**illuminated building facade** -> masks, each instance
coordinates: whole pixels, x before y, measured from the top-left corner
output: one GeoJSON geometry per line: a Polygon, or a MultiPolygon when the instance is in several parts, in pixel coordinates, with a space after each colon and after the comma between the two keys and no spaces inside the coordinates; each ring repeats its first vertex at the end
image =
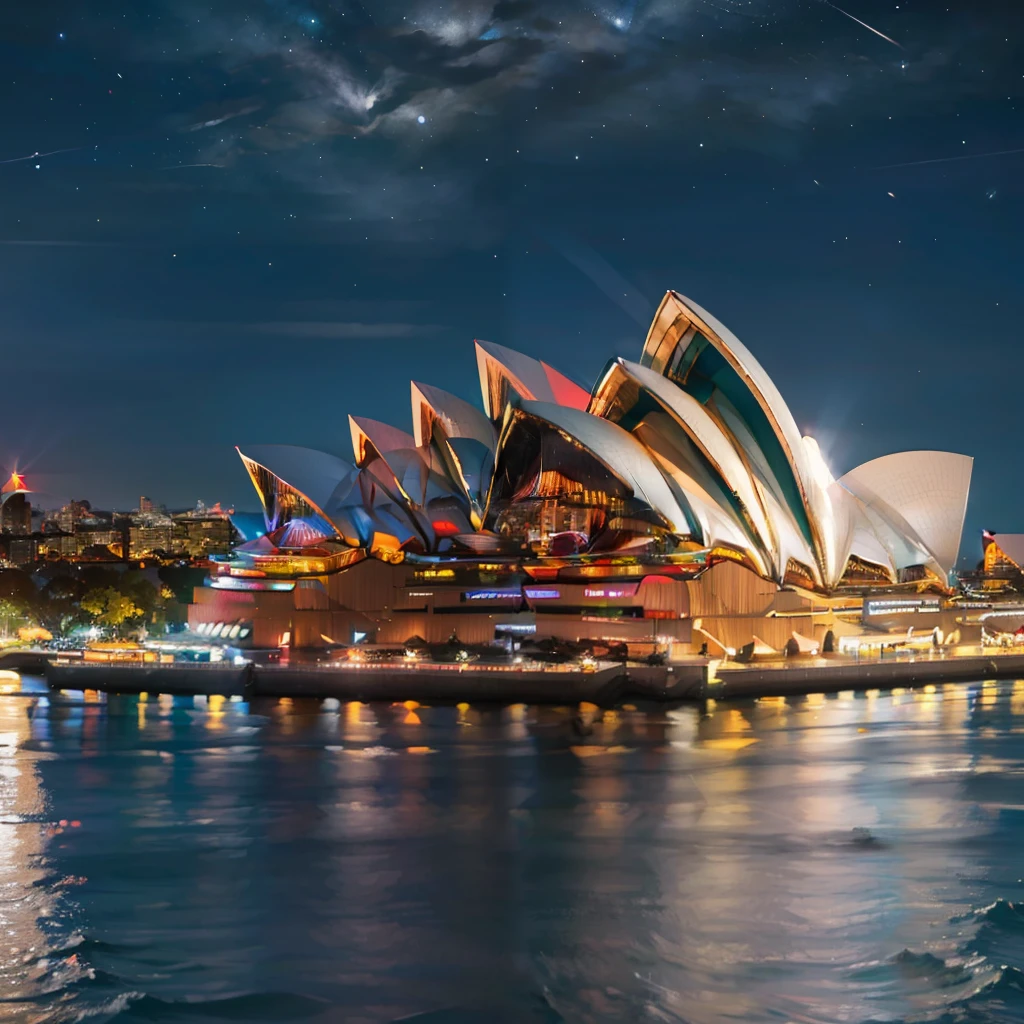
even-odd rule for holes
{"type": "Polygon", "coordinates": [[[303,635],[312,644],[357,633],[437,636],[454,624],[487,640],[506,627],[569,636],[659,637],[691,643],[722,617],[718,592],[731,594],[734,615],[752,621],[783,605],[796,612],[875,588],[944,590],[958,551],[971,473],[970,457],[935,451],[903,452],[874,460],[835,478],[812,437],[803,436],[773,382],[742,343],[707,311],[671,291],[660,306],[637,362],[613,358],[589,392],[547,364],[485,341],[475,343],[483,409],[433,386],[413,382],[411,433],[371,419],[349,417],[352,457],[287,446],[248,446],[238,452],[264,507],[262,529],[237,524],[247,540],[222,564],[193,607],[195,625],[232,614],[258,616],[275,604],[265,640],[303,635]],[[279,629],[283,608],[291,608],[288,629],[279,629]]]}
{"type": "Polygon", "coordinates": [[[29,492],[23,476],[15,470],[0,490],[0,527],[5,534],[27,535],[32,533],[32,511],[28,496],[29,492]]]}
{"type": "Polygon", "coordinates": [[[19,566],[29,564],[37,560],[38,544],[32,535],[32,507],[28,496],[29,491],[23,475],[15,470],[0,489],[0,531],[2,535],[3,558],[6,563],[19,566]]]}
{"type": "Polygon", "coordinates": [[[195,509],[174,516],[174,533],[173,550],[184,554],[194,559],[204,559],[214,555],[224,555],[229,554],[237,538],[237,534],[232,524],[230,510],[221,509],[219,503],[209,508],[199,501],[195,509]]]}
{"type": "Polygon", "coordinates": [[[982,559],[974,571],[961,573],[961,585],[969,595],[988,596],[993,597],[1004,593],[1009,596],[1024,594],[1024,534],[994,533],[985,529],[982,533],[982,559]]]}

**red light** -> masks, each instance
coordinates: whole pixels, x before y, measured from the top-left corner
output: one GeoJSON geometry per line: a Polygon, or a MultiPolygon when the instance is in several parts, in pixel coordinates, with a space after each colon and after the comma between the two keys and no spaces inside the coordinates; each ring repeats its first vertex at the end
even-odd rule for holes
{"type": "Polygon", "coordinates": [[[448,520],[438,520],[432,522],[432,526],[436,534],[442,536],[448,536],[455,535],[461,532],[459,528],[452,522],[448,520]]]}

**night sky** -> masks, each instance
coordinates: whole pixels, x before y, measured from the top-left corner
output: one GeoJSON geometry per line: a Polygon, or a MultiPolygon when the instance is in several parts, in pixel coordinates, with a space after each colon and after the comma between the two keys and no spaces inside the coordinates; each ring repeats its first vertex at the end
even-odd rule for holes
{"type": "Polygon", "coordinates": [[[27,472],[42,505],[82,496],[104,507],[131,508],[142,493],[173,507],[217,500],[252,509],[256,499],[232,446],[276,441],[350,454],[348,412],[409,426],[409,379],[438,385],[479,402],[472,339],[488,339],[545,359],[589,388],[609,356],[636,358],[662,292],[673,287],[705,306],[738,334],[774,378],[803,431],[816,435],[835,474],[892,450],[939,447],[976,457],[963,552],[977,557],[977,530],[1024,531],[1019,380],[1024,169],[1024,4],[846,1],[841,10],[821,0],[657,0],[585,5],[555,0],[445,3],[255,0],[10,3],[0,4],[0,294],[5,378],[0,460],[27,472]]]}

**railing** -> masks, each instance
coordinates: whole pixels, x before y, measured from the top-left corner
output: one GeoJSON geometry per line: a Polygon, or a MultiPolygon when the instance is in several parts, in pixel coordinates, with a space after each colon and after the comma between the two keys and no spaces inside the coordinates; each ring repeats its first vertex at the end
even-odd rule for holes
{"type": "Polygon", "coordinates": [[[173,670],[241,670],[250,665],[261,672],[288,671],[322,672],[354,670],[359,671],[430,671],[476,673],[510,673],[533,672],[564,673],[593,673],[616,667],[617,663],[599,663],[592,668],[569,664],[563,665],[533,662],[515,665],[463,664],[389,661],[369,662],[299,663],[259,663],[247,661],[237,664],[231,661],[207,662],[153,662],[131,661],[91,662],[56,659],[54,664],[70,667],[85,667],[98,670],[119,666],[168,669],[173,670]]]}
{"type": "Polygon", "coordinates": [[[241,670],[251,663],[247,661],[239,665],[231,661],[205,662],[167,662],[118,659],[107,661],[84,660],[79,658],[53,658],[53,664],[60,667],[86,668],[100,670],[116,667],[169,669],[174,670],[194,669],[207,670],[241,670]]]}
{"type": "Polygon", "coordinates": [[[1024,659],[1024,647],[1014,648],[982,648],[978,645],[972,645],[973,650],[956,652],[923,650],[917,651],[895,651],[882,656],[859,656],[851,655],[783,657],[745,662],[739,662],[734,659],[724,660],[719,663],[717,671],[768,670],[802,669],[811,668],[822,669],[880,665],[938,662],[958,663],[965,660],[1000,659],[1016,657],[1024,659]]]}
{"type": "Polygon", "coordinates": [[[617,663],[599,663],[592,668],[569,664],[562,665],[534,662],[515,665],[479,664],[466,663],[462,664],[388,661],[370,662],[347,662],[305,664],[301,663],[279,663],[255,666],[261,671],[292,671],[296,670],[314,672],[354,670],[361,671],[396,671],[425,671],[493,673],[546,672],[559,673],[593,673],[616,667],[617,663]]]}

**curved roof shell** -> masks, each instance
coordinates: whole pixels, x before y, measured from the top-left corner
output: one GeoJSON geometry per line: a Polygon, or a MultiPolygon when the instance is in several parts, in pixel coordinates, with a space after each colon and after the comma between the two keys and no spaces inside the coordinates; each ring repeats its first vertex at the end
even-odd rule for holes
{"type": "Polygon", "coordinates": [[[580,410],[544,402],[524,401],[506,421],[499,444],[499,461],[502,446],[509,434],[509,428],[517,416],[524,416],[543,422],[559,432],[569,441],[588,453],[603,466],[626,488],[628,493],[646,504],[663,518],[674,532],[687,533],[689,529],[688,521],[661,472],[649,456],[644,446],[627,431],[608,421],[580,410]]]}
{"type": "Polygon", "coordinates": [[[541,361],[496,344],[477,340],[475,346],[484,409],[492,421],[500,423],[511,392],[522,399],[553,403],[581,410],[586,408],[590,397],[586,391],[563,374],[541,361]]]}
{"type": "Polygon", "coordinates": [[[909,451],[887,455],[862,464],[840,478],[839,484],[885,521],[893,548],[908,547],[906,539],[922,545],[945,576],[953,567],[959,550],[974,460],[970,456],[938,451],[909,451]]]}
{"type": "Polygon", "coordinates": [[[364,417],[349,417],[355,464],[324,452],[287,445],[250,446],[239,452],[261,498],[267,530],[299,542],[328,533],[391,559],[398,548],[443,554],[455,543],[463,550],[523,550],[540,536],[569,532],[586,538],[578,550],[686,553],[701,545],[708,559],[732,557],[779,584],[788,582],[825,591],[853,583],[899,581],[903,571],[923,567],[944,578],[958,553],[973,460],[947,452],[903,452],[873,460],[835,480],[813,438],[803,437],[779,391],[752,354],[723,324],[690,299],[670,291],[660,305],[638,362],[610,361],[591,395],[543,361],[485,341],[475,344],[485,411],[437,387],[411,384],[413,433],[364,417]]]}

